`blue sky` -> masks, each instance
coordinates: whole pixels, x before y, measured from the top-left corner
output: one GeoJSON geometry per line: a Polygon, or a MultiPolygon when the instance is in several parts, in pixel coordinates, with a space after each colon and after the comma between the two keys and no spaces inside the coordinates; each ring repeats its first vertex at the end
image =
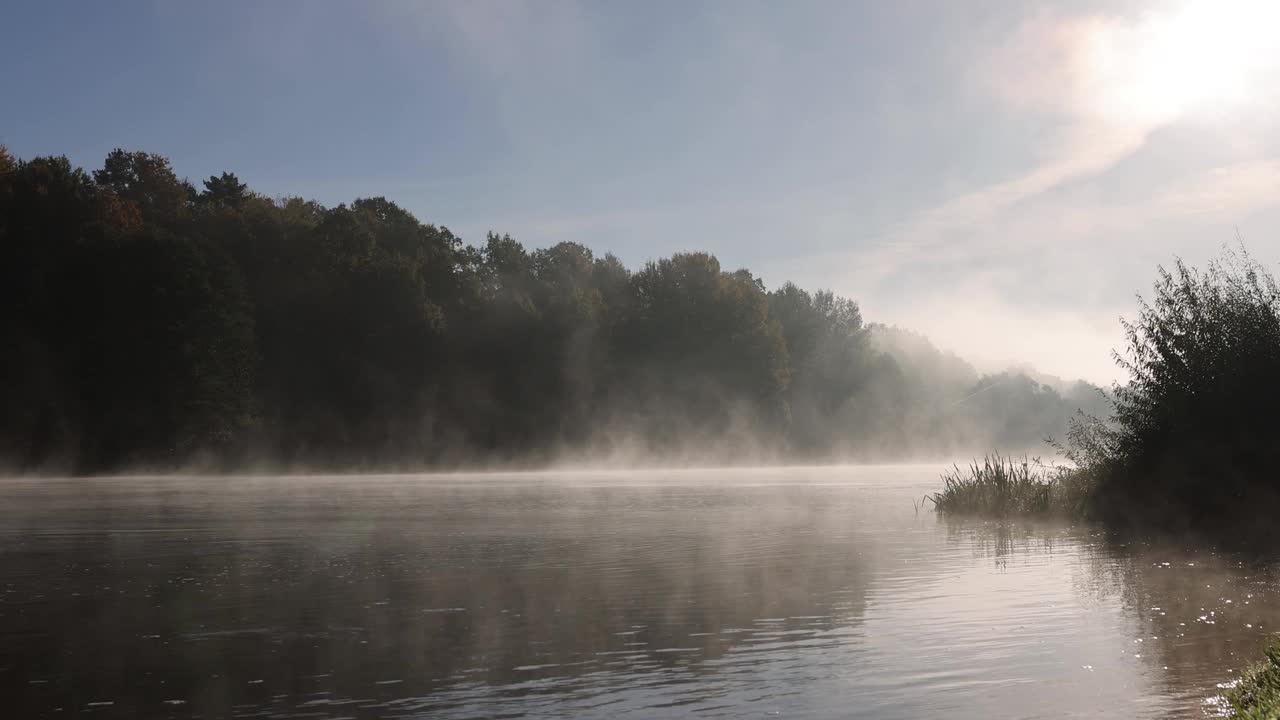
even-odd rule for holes
{"type": "Polygon", "coordinates": [[[300,195],[331,204],[379,194],[476,242],[491,228],[538,247],[569,239],[638,264],[679,250],[710,249],[727,268],[748,267],[773,287],[787,280],[856,298],[868,318],[913,327],[988,369],[1025,360],[1053,373],[1107,381],[1116,376],[1108,351],[1121,343],[1118,317],[1134,312],[1134,293],[1148,288],[1156,265],[1180,255],[1199,263],[1240,232],[1257,258],[1280,261],[1280,104],[1275,4],[1264,0],[873,2],[570,2],[558,0],[339,3],[280,0],[267,3],[23,3],[6,10],[6,42],[0,46],[0,94],[7,104],[0,140],[20,157],[60,153],[91,169],[114,147],[160,152],[193,181],[227,169],[268,195],[300,195]]]}

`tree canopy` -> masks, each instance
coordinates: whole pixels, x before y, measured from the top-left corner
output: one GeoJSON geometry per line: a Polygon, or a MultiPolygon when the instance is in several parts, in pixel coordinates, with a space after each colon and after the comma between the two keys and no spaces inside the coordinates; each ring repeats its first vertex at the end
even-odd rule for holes
{"type": "Polygon", "coordinates": [[[986,377],[902,330],[866,324],[855,301],[786,284],[772,291],[749,270],[727,270],[710,253],[678,253],[631,271],[616,258],[568,241],[536,250],[495,232],[474,246],[379,196],[331,207],[297,198],[267,199],[228,171],[207,177],[199,191],[158,154],[115,150],[90,174],[58,156],[18,160],[0,147],[0,327],[7,351],[0,359],[0,462],[6,469],[94,472],[200,463],[219,468],[266,462],[277,467],[408,468],[502,462],[530,462],[627,450],[653,457],[715,462],[753,457],[871,459],[947,453],[994,444],[1019,449],[1060,431],[1079,398],[1019,373],[986,377]]]}
{"type": "Polygon", "coordinates": [[[1085,417],[1074,425],[1067,451],[1098,477],[1097,511],[1113,520],[1153,522],[1180,527],[1202,528],[1219,522],[1242,527],[1242,520],[1264,524],[1247,530],[1275,531],[1271,513],[1280,505],[1280,489],[1273,480],[1280,454],[1275,438],[1280,430],[1280,388],[1272,381],[1280,367],[1280,288],[1269,272],[1242,249],[1228,249],[1202,271],[1178,261],[1171,270],[1160,268],[1150,299],[1141,301],[1136,319],[1124,323],[1128,345],[1115,359],[1129,373],[1129,382],[1116,390],[1114,418],[1108,423],[1085,417]],[[1248,514],[1237,511],[1246,504],[1253,510],[1248,514]]]}

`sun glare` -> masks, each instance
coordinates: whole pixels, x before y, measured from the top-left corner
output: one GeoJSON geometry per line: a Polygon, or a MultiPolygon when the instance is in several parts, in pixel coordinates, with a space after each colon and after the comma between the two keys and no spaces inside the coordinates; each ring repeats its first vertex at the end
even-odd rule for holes
{"type": "Polygon", "coordinates": [[[1165,122],[1191,112],[1242,103],[1265,88],[1259,87],[1259,75],[1280,65],[1280,0],[1193,0],[1169,12],[1151,16],[1135,28],[1109,29],[1096,39],[1091,52],[1094,75],[1101,80],[1097,98],[1104,113],[1118,115],[1142,122],[1165,122]]]}

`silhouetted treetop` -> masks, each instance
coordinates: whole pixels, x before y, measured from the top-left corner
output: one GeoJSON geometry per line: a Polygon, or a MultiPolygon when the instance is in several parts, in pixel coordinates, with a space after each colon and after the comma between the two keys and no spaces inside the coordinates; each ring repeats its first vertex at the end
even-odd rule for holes
{"type": "Polygon", "coordinates": [[[239,208],[249,199],[250,195],[247,185],[243,183],[233,173],[225,172],[218,176],[211,176],[203,182],[205,189],[200,195],[200,199],[206,202],[225,205],[235,208],[239,208]]]}

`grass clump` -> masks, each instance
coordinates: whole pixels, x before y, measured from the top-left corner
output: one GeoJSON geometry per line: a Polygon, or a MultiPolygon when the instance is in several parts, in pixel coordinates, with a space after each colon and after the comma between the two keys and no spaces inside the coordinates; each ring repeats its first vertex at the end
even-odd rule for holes
{"type": "Polygon", "coordinates": [[[1228,717],[1234,720],[1280,720],[1280,642],[1271,645],[1265,651],[1265,660],[1247,670],[1236,684],[1223,693],[1223,697],[1230,709],[1228,717]]]}
{"type": "Polygon", "coordinates": [[[1018,459],[993,453],[963,469],[957,466],[942,475],[943,488],[940,492],[926,496],[939,512],[950,514],[1013,515],[1081,515],[1090,492],[1086,474],[1069,468],[1043,465],[1036,459],[1018,459]]]}

